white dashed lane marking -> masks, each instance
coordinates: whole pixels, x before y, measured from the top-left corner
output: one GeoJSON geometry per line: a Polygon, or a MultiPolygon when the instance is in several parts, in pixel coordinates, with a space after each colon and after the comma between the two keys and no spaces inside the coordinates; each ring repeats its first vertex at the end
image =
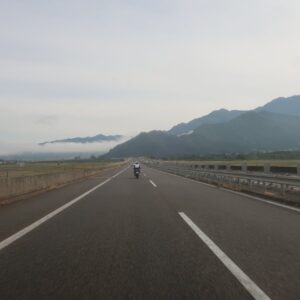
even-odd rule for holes
{"type": "Polygon", "coordinates": [[[189,226],[196,234],[206,245],[218,258],[226,267],[236,278],[253,297],[256,300],[271,300],[269,296],[264,293],[243,271],[214,243],[198,226],[188,217],[182,212],[178,212],[181,217],[189,226]]]}
{"type": "Polygon", "coordinates": [[[149,180],[150,183],[156,188],[157,188],[157,185],[151,180],[149,180]]]}

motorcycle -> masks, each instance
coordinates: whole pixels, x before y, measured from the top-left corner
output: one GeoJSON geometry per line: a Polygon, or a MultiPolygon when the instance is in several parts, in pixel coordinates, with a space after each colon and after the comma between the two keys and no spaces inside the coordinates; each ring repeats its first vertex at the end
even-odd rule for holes
{"type": "Polygon", "coordinates": [[[141,169],[134,169],[134,175],[136,178],[137,180],[139,178],[140,170],[141,169]]]}

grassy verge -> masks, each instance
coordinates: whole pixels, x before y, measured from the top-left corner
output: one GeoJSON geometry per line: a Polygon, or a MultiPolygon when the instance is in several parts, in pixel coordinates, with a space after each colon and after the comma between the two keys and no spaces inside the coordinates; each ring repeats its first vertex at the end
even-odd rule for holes
{"type": "Polygon", "coordinates": [[[128,162],[76,162],[54,163],[31,163],[19,165],[2,165],[0,170],[2,177],[0,175],[0,205],[8,204],[18,200],[25,199],[34,195],[40,193],[61,187],[70,183],[82,180],[86,178],[98,175],[107,170],[116,169],[128,164],[128,162]]]}
{"type": "Polygon", "coordinates": [[[54,173],[63,173],[76,172],[84,170],[89,171],[95,171],[100,170],[111,167],[118,166],[122,163],[120,162],[77,162],[48,162],[30,163],[26,163],[6,164],[0,165],[0,178],[6,177],[11,178],[31,176],[38,175],[44,175],[54,173]]]}

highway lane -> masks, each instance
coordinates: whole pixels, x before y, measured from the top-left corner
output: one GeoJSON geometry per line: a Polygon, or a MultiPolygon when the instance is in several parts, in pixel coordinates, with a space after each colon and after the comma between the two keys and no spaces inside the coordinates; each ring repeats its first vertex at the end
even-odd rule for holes
{"type": "Polygon", "coordinates": [[[276,206],[244,196],[181,177],[165,174],[155,170],[147,170],[149,177],[156,177],[156,182],[163,198],[170,203],[171,207],[175,210],[184,212],[211,238],[257,283],[273,299],[300,299],[300,216],[299,212],[276,206]]]}
{"type": "Polygon", "coordinates": [[[51,190],[46,193],[41,193],[26,199],[16,202],[12,205],[0,206],[0,241],[4,239],[32,223],[56,209],[67,203],[78,196],[89,190],[98,184],[106,180],[124,168],[114,168],[112,169],[107,169],[95,176],[72,183],[58,189],[51,190]]]}
{"type": "MultiPolygon", "coordinates": [[[[146,176],[142,176],[139,180],[134,179],[131,170],[123,173],[15,242],[0,251],[0,291],[1,299],[252,299],[250,294],[207,246],[191,229],[180,216],[178,212],[183,212],[204,232],[272,299],[299,299],[300,294],[299,285],[300,270],[299,261],[300,242],[299,235],[299,213],[276,207],[227,192],[208,187],[199,183],[165,174],[145,167],[146,176]]],[[[23,215],[18,205],[11,205],[9,212],[0,210],[0,217],[11,216],[9,225],[17,221],[17,216],[23,215]],[[14,214],[14,206],[18,212],[14,214]]],[[[1,229],[5,237],[12,233],[12,225],[1,229]]],[[[32,205],[27,201],[27,210],[32,205]]],[[[77,197],[83,191],[75,193],[77,197]]]]}

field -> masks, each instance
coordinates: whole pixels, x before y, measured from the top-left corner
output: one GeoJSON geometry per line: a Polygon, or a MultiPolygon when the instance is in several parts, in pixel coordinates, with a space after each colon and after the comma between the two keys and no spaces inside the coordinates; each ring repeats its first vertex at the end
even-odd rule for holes
{"type": "Polygon", "coordinates": [[[75,172],[84,170],[89,171],[94,171],[103,169],[108,167],[112,167],[121,164],[118,162],[41,162],[37,163],[24,163],[8,164],[4,164],[0,165],[0,178],[6,177],[9,178],[23,177],[37,175],[41,175],[55,173],[64,173],[75,172]]]}
{"type": "Polygon", "coordinates": [[[27,197],[34,193],[46,191],[92,176],[99,175],[105,170],[119,167],[128,163],[126,162],[82,161],[70,161],[66,162],[50,162],[28,163],[0,164],[0,205],[7,204],[17,200],[21,197],[27,197]]]}

